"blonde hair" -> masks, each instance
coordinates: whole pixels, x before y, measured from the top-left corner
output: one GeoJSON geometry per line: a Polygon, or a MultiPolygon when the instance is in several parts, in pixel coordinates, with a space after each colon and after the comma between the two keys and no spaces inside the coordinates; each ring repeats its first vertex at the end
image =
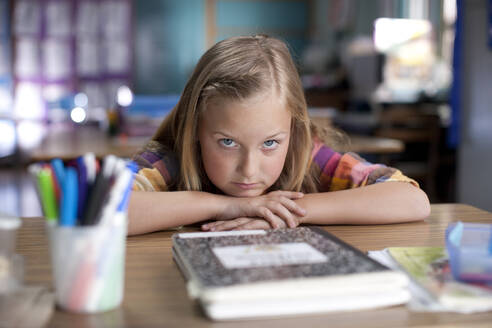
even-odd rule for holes
{"type": "Polygon", "coordinates": [[[290,143],[282,173],[270,190],[291,190],[309,192],[317,192],[317,177],[315,165],[311,166],[312,134],[315,130],[311,125],[301,82],[297,70],[286,45],[280,40],[263,35],[234,37],[219,42],[212,47],[201,57],[185,87],[179,102],[163,122],[152,138],[175,152],[180,163],[180,174],[176,186],[178,190],[207,190],[214,189],[203,168],[197,134],[199,118],[206,108],[207,102],[213,99],[226,99],[243,100],[263,92],[273,91],[282,99],[292,116],[290,143]]]}

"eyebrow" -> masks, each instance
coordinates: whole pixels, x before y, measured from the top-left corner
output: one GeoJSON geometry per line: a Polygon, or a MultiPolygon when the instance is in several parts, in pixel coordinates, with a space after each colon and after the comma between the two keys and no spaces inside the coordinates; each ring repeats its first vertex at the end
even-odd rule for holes
{"type": "MultiPolygon", "coordinates": [[[[281,135],[288,134],[288,133],[284,131],[280,131],[280,132],[274,134],[266,137],[265,140],[271,139],[277,137],[281,135]]],[[[234,139],[234,137],[226,133],[218,131],[214,131],[213,134],[219,134],[231,139],[234,139]]]]}

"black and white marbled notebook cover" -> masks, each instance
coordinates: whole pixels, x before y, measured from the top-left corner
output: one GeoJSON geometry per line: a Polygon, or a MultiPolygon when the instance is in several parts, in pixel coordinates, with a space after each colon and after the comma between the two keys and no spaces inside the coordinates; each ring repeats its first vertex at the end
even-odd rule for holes
{"type": "Polygon", "coordinates": [[[187,238],[180,238],[178,233],[173,236],[173,255],[179,257],[176,261],[187,268],[183,269],[193,271],[184,274],[195,277],[203,287],[218,287],[242,284],[300,278],[329,276],[384,271],[390,270],[373,260],[358,250],[342,241],[323,229],[315,227],[300,227],[292,229],[267,230],[265,234],[187,238]],[[327,257],[327,262],[317,263],[231,269],[225,268],[213,252],[213,248],[220,247],[244,245],[261,245],[282,244],[285,243],[307,243],[327,257]]]}

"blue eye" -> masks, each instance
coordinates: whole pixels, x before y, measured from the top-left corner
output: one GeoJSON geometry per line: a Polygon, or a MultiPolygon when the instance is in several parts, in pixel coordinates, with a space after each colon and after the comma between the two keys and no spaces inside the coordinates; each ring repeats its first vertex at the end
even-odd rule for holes
{"type": "Polygon", "coordinates": [[[228,148],[231,148],[235,146],[236,144],[232,139],[228,138],[222,138],[224,139],[220,139],[219,142],[220,143],[224,146],[228,148]]]}
{"type": "Polygon", "coordinates": [[[268,140],[266,141],[265,141],[263,145],[266,147],[264,148],[271,149],[275,148],[278,144],[279,143],[275,140],[268,140]]]}

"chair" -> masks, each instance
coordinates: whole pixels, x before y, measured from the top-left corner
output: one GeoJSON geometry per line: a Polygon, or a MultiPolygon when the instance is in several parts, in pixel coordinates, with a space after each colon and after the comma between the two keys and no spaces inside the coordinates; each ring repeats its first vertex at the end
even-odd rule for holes
{"type": "Polygon", "coordinates": [[[382,109],[380,116],[380,125],[375,131],[375,136],[397,139],[405,143],[405,152],[400,155],[388,158],[388,164],[399,169],[406,175],[418,181],[426,192],[431,200],[436,198],[436,177],[439,164],[440,126],[440,118],[437,112],[437,106],[433,104],[413,104],[409,105],[389,105],[382,109]]]}

